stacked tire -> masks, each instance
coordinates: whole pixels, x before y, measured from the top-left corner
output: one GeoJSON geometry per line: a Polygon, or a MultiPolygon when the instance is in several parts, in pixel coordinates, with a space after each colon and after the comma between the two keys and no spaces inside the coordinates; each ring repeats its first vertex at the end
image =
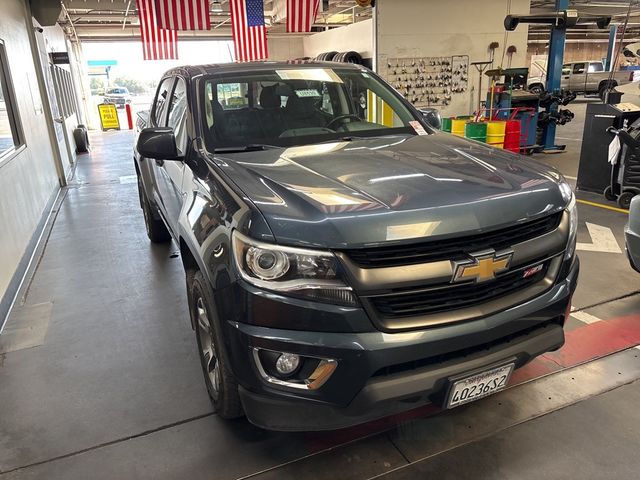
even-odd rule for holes
{"type": "Polygon", "coordinates": [[[316,58],[317,61],[331,61],[335,62],[356,64],[361,65],[363,61],[362,57],[359,53],[354,51],[342,52],[331,51],[319,54],[316,58]]]}

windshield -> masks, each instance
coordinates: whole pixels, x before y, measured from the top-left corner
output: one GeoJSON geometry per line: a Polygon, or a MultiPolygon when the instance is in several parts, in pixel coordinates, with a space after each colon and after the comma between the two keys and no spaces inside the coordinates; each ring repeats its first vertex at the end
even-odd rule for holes
{"type": "Polygon", "coordinates": [[[107,91],[108,94],[124,94],[128,93],[128,90],[124,88],[112,88],[107,91]]]}
{"type": "Polygon", "coordinates": [[[205,139],[210,150],[227,147],[240,147],[259,144],[289,147],[358,136],[368,137],[403,133],[416,134],[416,129],[409,123],[418,120],[389,87],[375,78],[368,71],[342,68],[291,68],[222,75],[207,79],[204,84],[205,139]]]}

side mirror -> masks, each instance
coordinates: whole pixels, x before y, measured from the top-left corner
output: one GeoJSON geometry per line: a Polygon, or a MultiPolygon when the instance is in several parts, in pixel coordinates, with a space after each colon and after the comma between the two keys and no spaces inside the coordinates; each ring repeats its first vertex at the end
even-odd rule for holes
{"type": "Polygon", "coordinates": [[[432,108],[424,108],[419,110],[422,115],[425,122],[430,126],[435,129],[440,130],[442,127],[442,122],[440,113],[438,109],[432,108]]]}
{"type": "Polygon", "coordinates": [[[144,128],[139,134],[136,146],[138,153],[144,157],[159,160],[182,160],[182,156],[178,154],[176,141],[173,129],[165,127],[154,127],[152,128],[144,128]]]}

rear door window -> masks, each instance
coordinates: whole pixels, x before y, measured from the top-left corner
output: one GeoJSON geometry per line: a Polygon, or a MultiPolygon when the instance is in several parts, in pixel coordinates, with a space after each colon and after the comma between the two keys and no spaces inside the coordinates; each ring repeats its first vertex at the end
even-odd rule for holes
{"type": "Polygon", "coordinates": [[[237,83],[223,83],[217,85],[217,100],[224,110],[231,110],[249,107],[248,94],[249,87],[247,83],[237,83]]]}
{"type": "Polygon", "coordinates": [[[603,64],[600,62],[591,62],[589,65],[588,72],[591,73],[596,72],[600,72],[604,71],[603,64]]]}

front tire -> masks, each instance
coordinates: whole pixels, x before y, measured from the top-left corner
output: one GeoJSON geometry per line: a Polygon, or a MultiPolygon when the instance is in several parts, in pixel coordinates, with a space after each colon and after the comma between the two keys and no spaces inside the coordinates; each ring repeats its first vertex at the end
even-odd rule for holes
{"type": "Polygon", "coordinates": [[[191,319],[196,331],[196,336],[199,356],[207,390],[215,411],[223,419],[233,419],[243,416],[243,411],[239,396],[237,383],[227,363],[227,358],[224,354],[221,330],[215,316],[215,305],[207,282],[201,272],[187,274],[187,284],[191,319]]]}
{"type": "Polygon", "coordinates": [[[165,243],[170,241],[171,237],[169,232],[166,226],[161,219],[156,217],[145,192],[140,176],[138,176],[138,188],[140,204],[143,211],[146,231],[149,239],[152,243],[165,243]]]}

